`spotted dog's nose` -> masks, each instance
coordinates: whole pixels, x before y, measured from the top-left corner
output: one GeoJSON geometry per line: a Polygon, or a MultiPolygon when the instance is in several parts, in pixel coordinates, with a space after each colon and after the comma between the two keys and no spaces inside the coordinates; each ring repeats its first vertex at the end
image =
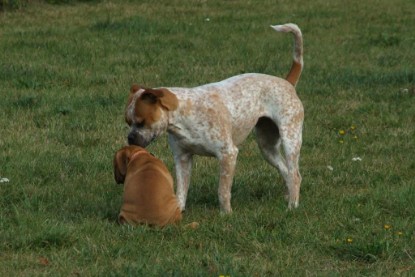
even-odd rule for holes
{"type": "Polygon", "coordinates": [[[130,145],[136,145],[136,137],[134,133],[130,133],[127,138],[129,146],[130,145]]]}

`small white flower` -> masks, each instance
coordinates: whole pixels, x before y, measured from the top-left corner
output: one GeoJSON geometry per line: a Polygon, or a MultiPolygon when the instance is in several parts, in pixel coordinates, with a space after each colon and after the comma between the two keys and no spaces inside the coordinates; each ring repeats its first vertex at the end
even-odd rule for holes
{"type": "Polygon", "coordinates": [[[363,160],[359,157],[356,157],[352,158],[352,161],[361,161],[363,160]]]}
{"type": "Polygon", "coordinates": [[[354,217],[353,220],[355,222],[359,222],[362,220],[360,218],[354,217]]]}
{"type": "Polygon", "coordinates": [[[210,18],[206,18],[205,21],[208,22],[210,21],[210,18]]]}
{"type": "Polygon", "coordinates": [[[335,170],[334,169],[332,166],[328,165],[327,168],[328,169],[331,171],[335,170]]]}
{"type": "Polygon", "coordinates": [[[8,178],[0,178],[0,183],[6,183],[10,181],[8,178]]]}

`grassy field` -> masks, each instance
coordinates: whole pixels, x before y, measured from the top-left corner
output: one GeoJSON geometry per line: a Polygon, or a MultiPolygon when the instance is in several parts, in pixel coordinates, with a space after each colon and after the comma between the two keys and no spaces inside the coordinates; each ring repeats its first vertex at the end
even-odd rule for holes
{"type": "MultiPolygon", "coordinates": [[[[148,0],[144,1],[104,1],[46,4],[40,1],[30,1],[23,8],[0,13],[0,276],[390,276],[394,275],[415,276],[415,24],[414,16],[415,2],[403,0],[331,1],[265,1],[148,0]],[[290,68],[292,55],[292,39],[290,35],[274,32],[268,25],[295,22],[302,28],[305,46],[305,69],[297,88],[306,110],[301,165],[303,179],[300,206],[296,211],[287,212],[281,175],[263,160],[252,136],[241,146],[232,193],[233,215],[220,217],[217,193],[218,167],[216,160],[202,157],[195,159],[186,212],[182,225],[161,229],[119,226],[115,222],[121,203],[122,187],[115,184],[112,173],[112,159],[115,151],[125,144],[128,130],[123,117],[123,110],[130,85],[135,82],[149,86],[191,86],[219,80],[244,72],[256,72],[285,76],[290,68]],[[200,224],[196,230],[185,226],[194,220],[200,224]]],[[[166,137],[162,137],[148,148],[162,159],[173,173],[173,163],[166,137]]]]}

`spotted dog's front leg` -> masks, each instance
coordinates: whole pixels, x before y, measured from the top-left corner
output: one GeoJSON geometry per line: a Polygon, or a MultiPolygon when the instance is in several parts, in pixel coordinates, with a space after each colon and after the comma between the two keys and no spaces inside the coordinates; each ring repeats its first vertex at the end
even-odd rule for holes
{"type": "Polygon", "coordinates": [[[181,212],[185,210],[186,200],[190,182],[191,171],[192,165],[192,154],[181,154],[179,155],[174,155],[175,166],[176,178],[177,189],[176,190],[176,195],[181,212]]]}
{"type": "Polygon", "coordinates": [[[176,139],[173,135],[169,134],[168,139],[169,145],[173,152],[174,163],[175,167],[176,179],[176,195],[178,202],[179,207],[181,211],[185,210],[187,195],[189,187],[191,174],[192,164],[192,154],[185,151],[180,147],[176,139]]]}
{"type": "Polygon", "coordinates": [[[219,157],[220,163],[220,174],[219,187],[218,191],[221,213],[228,214],[232,212],[231,203],[231,191],[233,179],[235,171],[236,162],[237,158],[238,150],[235,146],[231,146],[224,154],[223,152],[221,157],[219,157]]]}

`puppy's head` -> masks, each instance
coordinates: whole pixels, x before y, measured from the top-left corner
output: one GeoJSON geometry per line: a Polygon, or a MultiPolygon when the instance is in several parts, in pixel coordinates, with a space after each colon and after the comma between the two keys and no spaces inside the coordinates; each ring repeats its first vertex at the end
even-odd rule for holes
{"type": "Polygon", "coordinates": [[[145,88],[134,84],[131,88],[125,111],[125,119],[127,123],[131,128],[128,138],[128,143],[131,145],[137,145],[143,147],[145,147],[159,135],[167,129],[167,117],[166,112],[177,109],[178,103],[177,97],[171,92],[165,88],[155,89],[145,88]]]}
{"type": "Polygon", "coordinates": [[[123,184],[125,180],[128,165],[131,159],[134,154],[140,151],[146,151],[146,150],[140,147],[136,146],[125,146],[116,152],[116,153],[113,160],[114,172],[114,178],[117,184],[123,184]]]}

